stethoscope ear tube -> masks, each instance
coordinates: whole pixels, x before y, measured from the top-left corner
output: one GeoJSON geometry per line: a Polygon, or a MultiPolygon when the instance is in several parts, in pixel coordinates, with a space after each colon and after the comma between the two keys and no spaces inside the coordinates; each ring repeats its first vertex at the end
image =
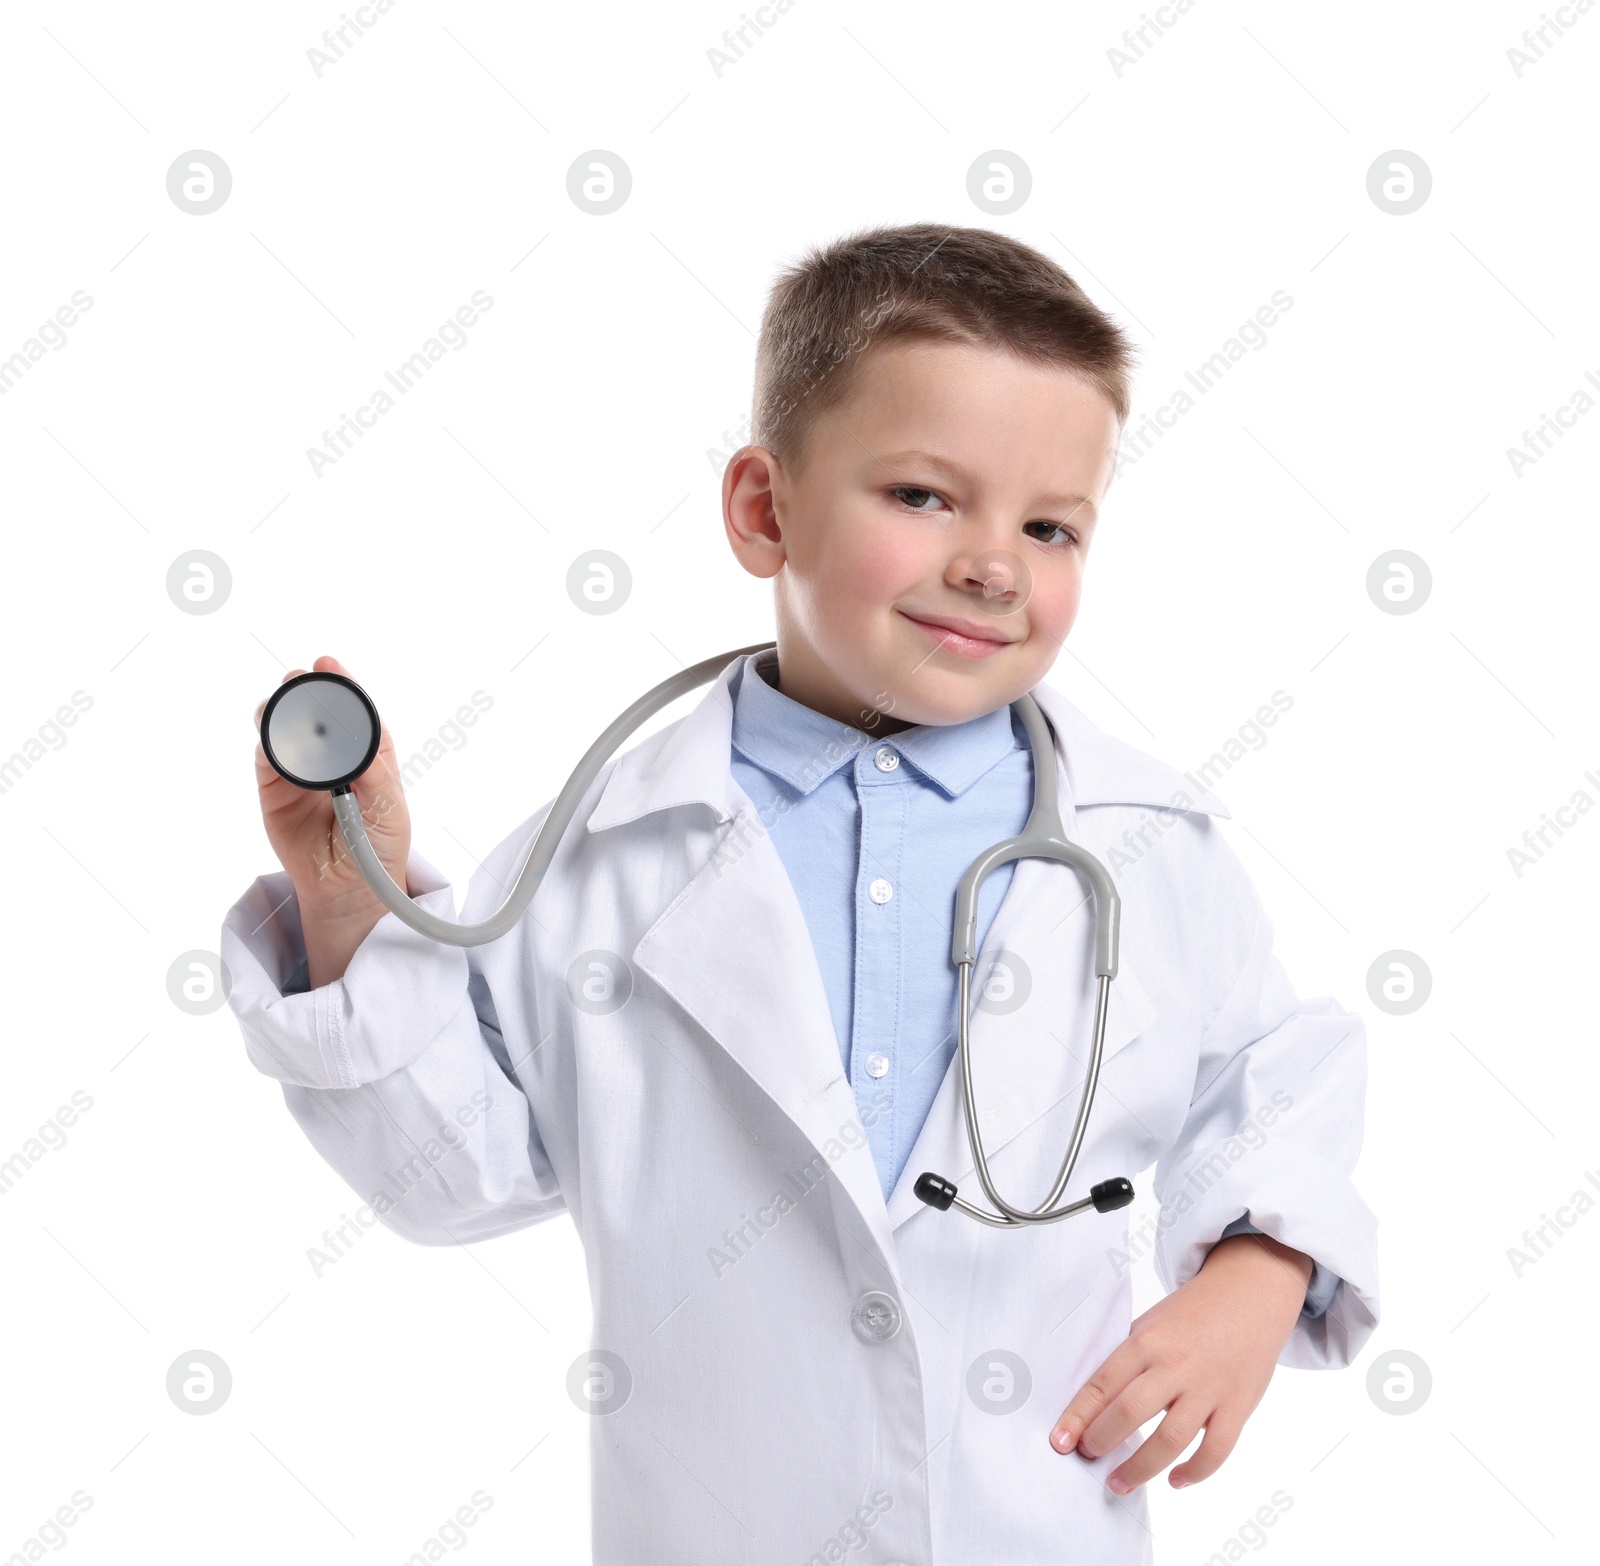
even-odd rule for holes
{"type": "Polygon", "coordinates": [[[1045,718],[1031,694],[1013,704],[1028,733],[1033,756],[1034,803],[1021,835],[992,846],[977,857],[963,874],[956,893],[951,954],[959,974],[957,1036],[966,1124],[974,1168],[994,1211],[987,1211],[958,1197],[956,1184],[931,1171],[919,1176],[913,1188],[919,1199],[940,1211],[954,1207],[981,1222],[1000,1228],[1054,1222],[1088,1209],[1109,1213],[1132,1202],[1132,1184],[1122,1176],[1095,1184],[1087,1198],[1055,1208],[1070,1179],[1085,1137],[1102,1063],[1110,984],[1118,969],[1120,898],[1110,875],[1095,855],[1067,840],[1060,814],[1054,741],[1045,718]],[[1093,895],[1095,923],[1095,970],[1098,982],[1092,1051],[1072,1138],[1050,1194],[1033,1210],[1017,1209],[1000,1197],[990,1172],[978,1124],[969,1039],[970,976],[976,959],[977,900],[983,881],[1000,865],[1023,858],[1042,858],[1070,866],[1088,879],[1093,895]]]}
{"type": "Polygon", "coordinates": [[[959,1197],[954,1183],[930,1171],[920,1175],[913,1192],[927,1204],[946,1211],[952,1206],[978,1221],[998,1228],[1055,1222],[1091,1208],[1104,1213],[1129,1204],[1134,1194],[1131,1182],[1121,1176],[1095,1185],[1086,1199],[1054,1207],[1069,1182],[1083,1143],[1095,1096],[1103,1055],[1110,975],[1099,975],[1092,1051],[1072,1137],[1050,1193],[1034,1210],[1017,1209],[1000,1197],[988,1165],[977,1117],[968,1028],[971,964],[962,964],[959,970],[957,1046],[961,1072],[965,1118],[974,1167],[982,1187],[994,1210],[989,1212],[959,1197]]]}

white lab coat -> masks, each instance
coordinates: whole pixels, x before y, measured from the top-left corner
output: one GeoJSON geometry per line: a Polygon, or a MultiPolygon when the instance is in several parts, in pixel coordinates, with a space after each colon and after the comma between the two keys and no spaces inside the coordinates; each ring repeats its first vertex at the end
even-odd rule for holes
{"type": "MultiPolygon", "coordinates": [[[[337,982],[306,993],[280,993],[304,950],[288,877],[262,876],[227,915],[222,947],[250,1060],[283,1084],[287,1105],[314,1145],[366,1202],[409,1185],[383,1222],[418,1244],[471,1243],[570,1212],[585,1247],[597,1348],[619,1357],[596,1366],[591,1444],[594,1560],[601,1566],[775,1566],[842,1559],[921,1566],[1068,1561],[1114,1566],[1151,1560],[1144,1491],[1119,1499],[1104,1484],[1135,1440],[1094,1462],[1054,1453],[1046,1437],[1066,1403],[1129,1330],[1126,1211],[1011,1233],[924,1207],[911,1188],[924,1169],[946,1174],[977,1200],[954,1061],[887,1205],[846,1076],[804,917],[776,851],[730,772],[728,671],[689,715],[622,754],[592,785],[527,917],[502,941],[470,952],[434,945],[386,914],[337,982]],[[625,957],[632,989],[621,1009],[570,999],[568,970],[595,950],[625,957]],[[1017,1410],[998,1414],[969,1394],[969,1372],[1002,1394],[1031,1382],[1017,1410]],[[889,1297],[876,1319],[879,1342],[856,1307],[872,1291],[889,1297]]],[[[1343,1279],[1326,1315],[1298,1322],[1279,1363],[1322,1368],[1347,1365],[1377,1324],[1376,1222],[1349,1179],[1363,1136],[1364,1024],[1329,998],[1298,999],[1271,951],[1271,929],[1241,865],[1209,818],[1228,811],[1173,769],[1099,730],[1056,691],[1034,692],[1057,733],[1066,832],[1113,866],[1123,905],[1120,973],[1113,983],[1100,1091],[1068,1200],[1108,1177],[1154,1171],[1163,1208],[1154,1261],[1167,1288],[1187,1282],[1228,1223],[1242,1215],[1343,1279]]],[[[1032,1206],[1051,1186],[1076,1112],[1094,1010],[1090,908],[1072,870],[1032,859],[1019,864],[985,944],[1021,958],[1033,988],[1016,1010],[974,1008],[971,1030],[986,1146],[1003,1193],[1032,1206]]],[[[460,917],[479,920],[498,903],[545,811],[503,842],[472,879],[460,917]]],[[[415,854],[410,888],[430,911],[454,915],[450,887],[415,854]]]]}

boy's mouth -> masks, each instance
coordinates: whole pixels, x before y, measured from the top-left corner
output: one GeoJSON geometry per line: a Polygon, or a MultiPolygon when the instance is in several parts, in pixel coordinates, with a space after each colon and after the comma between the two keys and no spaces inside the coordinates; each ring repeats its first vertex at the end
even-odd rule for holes
{"type": "Polygon", "coordinates": [[[901,614],[912,624],[940,645],[942,649],[970,659],[983,659],[991,656],[1016,639],[1002,635],[994,626],[947,616],[915,616],[901,609],[901,614]]]}

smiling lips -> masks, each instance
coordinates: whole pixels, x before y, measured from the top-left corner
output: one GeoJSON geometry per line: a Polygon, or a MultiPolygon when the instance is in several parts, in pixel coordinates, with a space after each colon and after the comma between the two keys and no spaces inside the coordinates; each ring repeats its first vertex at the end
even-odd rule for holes
{"type": "Polygon", "coordinates": [[[1000,635],[993,627],[971,621],[941,616],[919,617],[900,611],[911,624],[925,633],[943,649],[962,657],[977,660],[992,656],[1015,639],[1000,635]]]}

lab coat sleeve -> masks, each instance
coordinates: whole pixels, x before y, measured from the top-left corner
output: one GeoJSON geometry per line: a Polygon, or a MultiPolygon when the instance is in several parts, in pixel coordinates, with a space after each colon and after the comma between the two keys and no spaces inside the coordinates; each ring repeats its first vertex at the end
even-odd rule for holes
{"type": "MultiPolygon", "coordinates": [[[[297,899],[286,873],[260,877],[225,917],[220,951],[231,982],[229,1004],[238,1019],[252,1065],[281,1083],[287,1108],[316,1149],[390,1229],[419,1244],[467,1243],[514,1231],[562,1212],[564,1203],[529,1102],[512,1072],[488,987],[469,949],[436,945],[387,912],[356,950],[342,978],[312,990],[305,988],[306,961],[297,899]]],[[[408,888],[423,909],[454,918],[451,886],[414,850],[407,863],[408,888]]]]}
{"type": "Polygon", "coordinates": [[[1246,936],[1244,963],[1200,1040],[1191,1105],[1177,1136],[1157,1162],[1154,1187],[1161,1207],[1154,1263],[1166,1289],[1176,1289],[1193,1277],[1229,1225],[1244,1217],[1257,1230],[1312,1257],[1314,1265],[1307,1303],[1326,1295],[1322,1311],[1302,1309],[1278,1363],[1301,1368],[1339,1368],[1352,1362],[1378,1321],[1376,1220],[1350,1179],[1362,1143],[1365,1084],[1364,1022],[1328,997],[1299,998],[1272,950],[1272,928],[1242,868],[1229,852],[1239,889],[1229,905],[1246,936]]]}

